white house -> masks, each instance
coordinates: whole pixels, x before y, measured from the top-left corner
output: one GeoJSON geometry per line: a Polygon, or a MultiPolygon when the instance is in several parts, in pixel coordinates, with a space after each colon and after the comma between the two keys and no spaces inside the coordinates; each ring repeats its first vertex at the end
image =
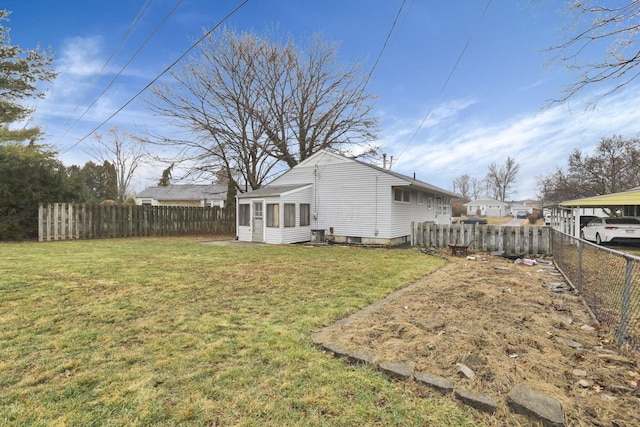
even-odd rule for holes
{"type": "Polygon", "coordinates": [[[223,207],[227,196],[227,185],[205,185],[190,184],[186,185],[150,186],[135,196],[136,205],[169,206],[217,207],[223,207]]]}
{"type": "Polygon", "coordinates": [[[474,216],[479,215],[484,216],[501,217],[509,215],[509,204],[490,198],[479,198],[465,204],[468,216],[474,216]]]}
{"type": "Polygon", "coordinates": [[[451,198],[458,195],[419,180],[325,150],[321,150],[294,167],[261,189],[237,195],[237,236],[239,240],[279,244],[302,242],[323,238],[338,243],[351,243],[397,245],[409,241],[412,221],[420,222],[451,223],[451,198]]]}

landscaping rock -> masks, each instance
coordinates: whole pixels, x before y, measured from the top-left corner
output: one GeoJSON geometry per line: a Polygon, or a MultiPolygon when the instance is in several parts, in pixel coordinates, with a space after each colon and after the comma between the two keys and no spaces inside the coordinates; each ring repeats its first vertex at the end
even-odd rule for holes
{"type": "Polygon", "coordinates": [[[475,392],[470,391],[463,388],[457,388],[455,391],[455,395],[459,400],[472,407],[476,409],[480,410],[484,412],[493,413],[497,408],[498,404],[493,397],[487,394],[475,392]]]}
{"type": "Polygon", "coordinates": [[[357,364],[361,363],[368,364],[372,364],[375,358],[375,354],[373,351],[366,349],[349,350],[336,343],[329,341],[322,343],[322,347],[326,350],[331,352],[337,357],[346,357],[350,363],[357,364]]]}
{"type": "Polygon", "coordinates": [[[383,361],[379,364],[379,368],[383,371],[389,376],[403,380],[407,380],[413,376],[414,364],[410,362],[383,361]]]}
{"type": "Polygon", "coordinates": [[[573,371],[573,375],[577,377],[585,377],[587,374],[588,373],[584,370],[578,369],[574,369],[573,371]]]}
{"type": "Polygon", "coordinates": [[[561,404],[556,399],[550,398],[530,389],[524,385],[518,383],[509,393],[507,397],[507,402],[514,412],[520,414],[539,420],[546,426],[565,426],[561,404]]]}
{"type": "Polygon", "coordinates": [[[585,379],[583,379],[579,381],[578,384],[581,388],[590,388],[592,385],[593,384],[589,381],[585,379]]]}
{"type": "Polygon", "coordinates": [[[469,379],[474,379],[476,375],[475,376],[475,372],[472,369],[465,365],[461,363],[456,363],[456,365],[459,369],[459,373],[465,377],[469,379]]]}
{"type": "Polygon", "coordinates": [[[583,347],[584,346],[580,343],[576,341],[567,338],[561,337],[556,337],[557,341],[558,341],[570,347],[575,349],[579,349],[583,347]]]}
{"type": "Polygon", "coordinates": [[[359,349],[355,350],[352,350],[348,352],[347,356],[350,362],[354,364],[373,364],[376,354],[372,350],[366,349],[359,349]]]}
{"type": "Polygon", "coordinates": [[[347,356],[348,350],[340,345],[336,343],[329,341],[321,343],[321,344],[324,349],[331,352],[336,356],[338,357],[347,356]]]}
{"type": "Polygon", "coordinates": [[[572,290],[571,286],[565,283],[561,283],[551,286],[550,289],[551,291],[557,293],[563,292],[567,292],[572,290]]]}
{"type": "Polygon", "coordinates": [[[454,383],[442,377],[422,372],[415,372],[414,375],[415,380],[435,390],[444,394],[448,394],[452,392],[454,388],[454,383]]]}

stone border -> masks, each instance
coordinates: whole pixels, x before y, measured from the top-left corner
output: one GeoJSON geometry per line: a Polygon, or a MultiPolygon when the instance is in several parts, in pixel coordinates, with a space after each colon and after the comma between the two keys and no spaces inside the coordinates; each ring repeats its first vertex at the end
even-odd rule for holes
{"type": "MultiPolygon", "coordinates": [[[[488,394],[470,391],[462,387],[457,387],[453,381],[427,372],[415,371],[413,362],[393,360],[378,360],[376,353],[372,349],[364,348],[349,350],[334,342],[327,339],[327,333],[337,331],[343,326],[354,322],[373,312],[381,306],[396,299],[401,295],[417,286],[409,285],[370,305],[359,312],[313,334],[312,339],[314,344],[340,358],[346,358],[350,363],[358,365],[363,364],[373,366],[392,378],[404,381],[413,380],[434,390],[445,395],[450,395],[460,402],[481,411],[488,413],[494,413],[501,404],[492,396],[488,394]]],[[[541,422],[544,426],[557,427],[565,426],[564,415],[561,405],[559,401],[535,391],[522,384],[517,384],[509,392],[504,403],[513,413],[520,414],[541,422]]],[[[555,265],[550,267],[555,270],[555,265]]]]}
{"type": "MultiPolygon", "coordinates": [[[[415,371],[413,362],[403,361],[391,361],[385,360],[375,363],[376,355],[371,349],[348,350],[332,342],[322,340],[322,332],[313,335],[314,343],[339,358],[345,358],[352,364],[374,366],[392,378],[405,381],[413,380],[438,392],[447,395],[453,395],[459,401],[478,410],[489,413],[495,412],[500,404],[494,397],[488,394],[470,391],[456,386],[454,382],[442,377],[425,372],[415,371]]],[[[542,422],[546,426],[560,427],[565,425],[563,412],[560,402],[528,388],[522,384],[518,384],[508,394],[506,403],[514,413],[521,414],[542,422]]]]}

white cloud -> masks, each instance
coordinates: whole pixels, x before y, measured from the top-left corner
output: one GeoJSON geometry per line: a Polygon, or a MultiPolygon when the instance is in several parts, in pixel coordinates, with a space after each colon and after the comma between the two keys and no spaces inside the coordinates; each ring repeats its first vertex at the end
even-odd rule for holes
{"type": "Polygon", "coordinates": [[[535,113],[516,115],[510,118],[497,121],[482,116],[482,112],[469,113],[466,109],[473,102],[462,102],[459,109],[442,109],[451,113],[441,115],[442,121],[434,120],[406,147],[412,128],[393,129],[393,137],[384,138],[387,142],[393,138],[394,142],[389,144],[389,152],[396,150],[395,170],[410,175],[414,172],[422,179],[445,188],[450,188],[453,179],[464,174],[483,179],[491,162],[503,163],[508,155],[512,157],[520,164],[516,198],[536,197],[536,177],[552,172],[558,167],[565,168],[570,151],[577,148],[591,152],[601,138],[618,134],[627,137],[636,137],[640,130],[640,91],[638,87],[629,87],[622,92],[601,100],[596,109],[575,110],[559,105],[535,113]]]}
{"type": "Polygon", "coordinates": [[[75,37],[68,40],[63,47],[60,62],[59,70],[63,75],[82,76],[80,77],[94,76],[100,72],[105,61],[101,56],[102,38],[97,36],[91,37],[75,37]]]}

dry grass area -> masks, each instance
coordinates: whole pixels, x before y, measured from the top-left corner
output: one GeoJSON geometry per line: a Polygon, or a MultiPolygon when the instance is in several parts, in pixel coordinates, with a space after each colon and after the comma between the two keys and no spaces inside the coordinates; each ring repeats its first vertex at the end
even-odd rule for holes
{"type": "MultiPolygon", "coordinates": [[[[477,412],[477,420],[483,425],[531,425],[531,420],[509,411],[504,399],[512,387],[520,383],[561,402],[568,426],[627,426],[640,424],[640,373],[637,356],[618,352],[614,345],[614,339],[593,320],[579,297],[573,292],[551,292],[549,283],[561,281],[550,268],[542,268],[542,263],[533,266],[517,265],[510,260],[485,254],[474,254],[474,260],[439,253],[451,262],[438,271],[423,278],[396,299],[392,299],[367,316],[345,325],[330,338],[348,349],[364,348],[373,349],[380,359],[414,362],[416,370],[445,377],[468,389],[493,395],[501,403],[499,411],[491,415],[477,412]],[[477,374],[473,381],[461,376],[455,363],[464,363],[477,374]],[[568,339],[581,344],[581,348],[570,347],[568,339]]],[[[432,394],[425,387],[410,383],[417,393],[432,394]]]]}

